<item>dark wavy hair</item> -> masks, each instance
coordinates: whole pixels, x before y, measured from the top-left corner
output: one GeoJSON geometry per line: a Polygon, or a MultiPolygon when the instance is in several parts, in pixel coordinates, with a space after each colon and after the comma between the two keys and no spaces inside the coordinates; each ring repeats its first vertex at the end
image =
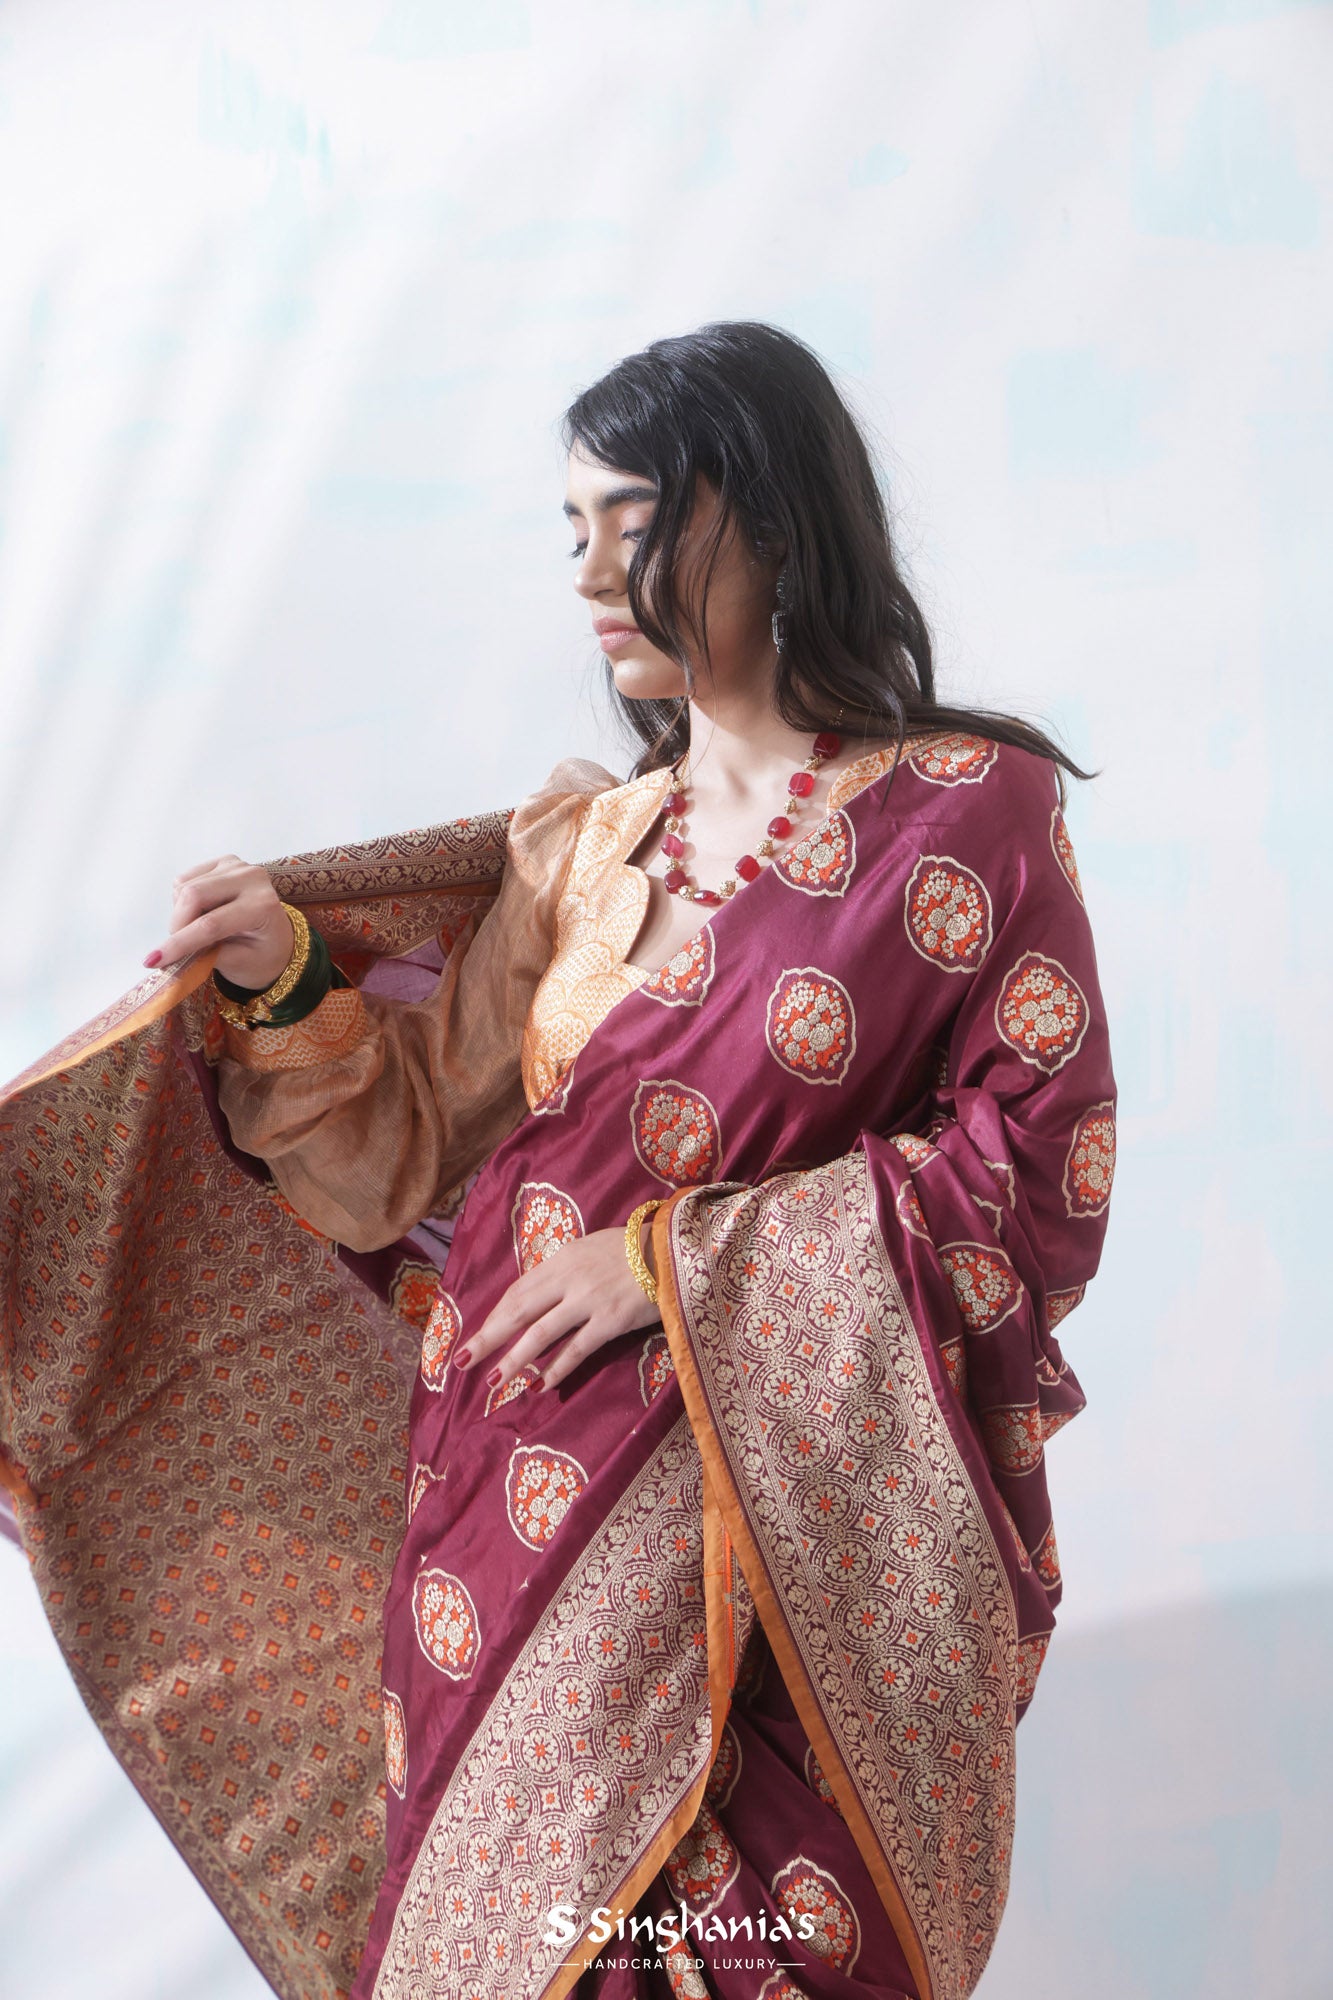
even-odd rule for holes
{"type": "Polygon", "coordinates": [[[561,420],[566,450],[577,443],[594,462],[653,481],[660,494],[650,525],[637,546],[628,573],[629,604],[636,622],[652,643],[684,667],[688,692],[678,699],[630,699],[619,692],[608,660],[608,690],[630,741],[642,745],[632,775],[673,762],[689,745],[690,644],[707,660],[706,591],[733,523],[757,557],[780,560],[782,635],[774,687],[777,713],[795,728],[893,736],[900,755],[906,735],[943,727],[983,734],[1052,759],[1064,801],[1064,773],[1089,777],[1044,731],[1016,717],[937,702],[930,632],[900,569],[880,481],[858,425],[817,355],[796,336],[759,321],[709,323],[693,333],[658,340],[620,362],[574,399],[561,420]],[[703,555],[703,627],[695,631],[681,599],[678,555],[701,473],[722,501],[703,555]]]}

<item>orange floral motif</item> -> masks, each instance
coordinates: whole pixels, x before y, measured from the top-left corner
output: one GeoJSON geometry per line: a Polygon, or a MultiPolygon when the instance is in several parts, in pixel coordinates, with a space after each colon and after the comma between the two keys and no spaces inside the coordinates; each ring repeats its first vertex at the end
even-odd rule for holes
{"type": "Polygon", "coordinates": [[[676,1371],[665,1334],[655,1334],[648,1337],[644,1342],[639,1361],[639,1375],[642,1396],[645,1404],[650,1404],[676,1371]]]}
{"type": "Polygon", "coordinates": [[[920,777],[933,784],[981,783],[996,761],[997,747],[993,740],[962,732],[951,732],[931,739],[909,752],[906,760],[920,777]]]}
{"type": "Polygon", "coordinates": [[[771,1053],[786,1070],[814,1084],[840,1084],[855,1052],[855,1019],[850,995],[836,977],[813,966],[784,969],[769,998],[765,1036],[771,1053]]]}
{"type": "Polygon", "coordinates": [[[701,1005],[715,974],[715,952],[711,925],[704,923],[640,990],[649,998],[671,1006],[696,1006],[701,1005]]]}
{"type": "Polygon", "coordinates": [[[404,1710],[400,1697],[386,1688],[382,1693],[386,1774],[389,1785],[400,1799],[405,1798],[407,1769],[407,1748],[404,1710]]]}
{"type": "Polygon", "coordinates": [[[447,1374],[448,1360],[455,1344],[461,1327],[461,1316],[456,1302],[448,1292],[441,1289],[432,1308],[422,1339],[420,1373],[428,1389],[438,1392],[443,1389],[447,1374]]]}
{"type": "Polygon", "coordinates": [[[710,1989],[695,1964],[695,1956],[691,1947],[678,1939],[665,1953],[663,1963],[667,1971],[673,2000],[709,2000],[710,1989]]]}
{"type": "Polygon", "coordinates": [[[942,1344],[940,1352],[950,1383],[960,1401],[965,1401],[967,1396],[967,1366],[965,1342],[961,1337],[942,1344]]]}
{"type": "Polygon", "coordinates": [[[777,879],[796,889],[812,895],[844,896],[855,865],[855,837],[852,823],[842,812],[834,810],[822,823],[792,845],[772,864],[777,879]]]}
{"type": "Polygon", "coordinates": [[[577,1205],[572,1199],[550,1183],[523,1183],[511,1209],[515,1251],[520,1271],[527,1272],[557,1253],[569,1243],[584,1234],[583,1220],[577,1205]]]}
{"type": "Polygon", "coordinates": [[[1016,1703],[1020,1706],[1030,1701],[1035,1691],[1036,1682],[1047,1652],[1050,1636],[1049,1632],[1020,1639],[1018,1643],[1017,1662],[1016,1703]]]}
{"type": "Polygon", "coordinates": [[[915,1168],[922,1165],[933,1156],[936,1150],[926,1139],[914,1134],[896,1134],[889,1141],[900,1153],[910,1167],[915,1168]]]}
{"type": "Polygon", "coordinates": [[[716,1114],[708,1098],[676,1079],[641,1081],[630,1109],[635,1154],[652,1175],[672,1185],[705,1183],[715,1178],[721,1155],[721,1138],[716,1114]]]}
{"type": "Polygon", "coordinates": [[[1116,1158],[1116,1131],[1113,1103],[1106,1101],[1093,1107],[1078,1121],[1065,1166],[1063,1184],[1067,1213],[1076,1220],[1101,1215],[1110,1197],[1116,1158]]]}
{"type": "Polygon", "coordinates": [[[1039,1408],[1035,1404],[1028,1406],[1010,1406],[982,1412],[981,1424],[991,1462],[1000,1470],[1012,1475],[1021,1475],[1032,1471],[1041,1460],[1043,1448],[1043,1420],[1039,1408]]]}
{"type": "Polygon", "coordinates": [[[721,1741],[709,1773],[705,1794],[706,1803],[715,1808],[721,1808],[729,1801],[740,1773],[742,1757],[739,1742],[729,1721],[724,1726],[721,1741]]]}
{"type": "Polygon", "coordinates": [[[557,1115],[566,1109],[574,1065],[572,1060],[546,1092],[531,1108],[535,1115],[557,1115]]]}
{"type": "Polygon", "coordinates": [[[952,1284],[964,1323],[972,1333],[988,1332],[1010,1315],[1017,1307],[1024,1295],[1024,1288],[1008,1258],[998,1247],[971,1242],[942,1246],[939,1255],[952,1284]]]}
{"type": "Polygon", "coordinates": [[[529,1363],[507,1382],[499,1384],[488,1393],[483,1414],[488,1417],[495,1411],[523,1396],[531,1386],[540,1382],[540,1371],[535,1364],[529,1363]]]}
{"type": "Polygon", "coordinates": [[[1052,1330],[1080,1303],[1087,1287],[1083,1284],[1073,1288],[1051,1292],[1047,1296],[1047,1326],[1052,1330]]]}
{"type": "Polygon", "coordinates": [[[806,1780],[811,1789],[841,1816],[841,1810],[834,1792],[825,1775],[813,1748],[808,1746],[805,1756],[804,1763],[806,1780]]]}
{"type": "Polygon", "coordinates": [[[914,1185],[910,1178],[903,1182],[895,1198],[895,1208],[903,1227],[911,1234],[929,1240],[929,1233],[914,1185]]]}
{"type": "Polygon", "coordinates": [[[1023,1060],[1052,1074],[1072,1056],[1081,1044],[1089,1019],[1087,1002],[1079,986],[1058,962],[1031,951],[1018,961],[1007,977],[996,1007],[995,1018],[998,1032],[1023,1060]]]}
{"type": "Polygon", "coordinates": [[[1053,810],[1051,821],[1051,845],[1057,861],[1080,903],[1084,901],[1079,873],[1072,845],[1066,824],[1058,807],[1053,810]]]}
{"type": "Polygon", "coordinates": [[[948,855],[922,855],[907,883],[904,917],[909,940],[920,955],[947,972],[971,972],[981,964],[991,943],[992,917],[989,894],[978,876],[948,855]]]}
{"type": "Polygon", "coordinates": [[[437,1474],[424,1464],[417,1464],[414,1469],[408,1495],[407,1518],[410,1522],[430,1486],[442,1483],[444,1474],[437,1474]]]}
{"type": "Polygon", "coordinates": [[[1054,1589],[1061,1581],[1059,1558],[1053,1523],[1047,1529],[1033,1554],[1033,1564],[1046,1589],[1054,1589]]]}
{"type": "Polygon", "coordinates": [[[424,1332],[436,1301],[439,1282],[439,1269],[429,1262],[404,1261],[399,1267],[393,1281],[390,1293],[390,1305],[406,1322],[424,1332]]]}
{"type": "Polygon", "coordinates": [[[688,1903],[698,1914],[706,1914],[714,1908],[739,1871],[739,1858],[736,1848],[709,1804],[705,1800],[686,1833],[666,1858],[664,1869],[674,1896],[688,1903]]]}
{"type": "Polygon", "coordinates": [[[418,1642],[425,1657],[446,1676],[456,1680],[468,1678],[474,1666],[479,1642],[476,1610],[462,1581],[441,1569],[423,1569],[418,1572],[413,1586],[413,1606],[418,1642]]]}
{"type": "Polygon", "coordinates": [[[834,1971],[850,1974],[860,1950],[860,1925],[854,1906],[832,1875],[803,1857],[798,1857],[773,1878],[772,1889],[777,1905],[796,1933],[798,1918],[809,1917],[815,1926],[813,1937],[801,1937],[807,1949],[834,1971]]]}
{"type": "Polygon", "coordinates": [[[506,1503],[510,1526],[526,1547],[543,1548],[553,1539],[572,1505],[587,1484],[587,1474],[576,1459],[539,1447],[516,1449],[511,1457],[506,1488],[506,1503]]]}

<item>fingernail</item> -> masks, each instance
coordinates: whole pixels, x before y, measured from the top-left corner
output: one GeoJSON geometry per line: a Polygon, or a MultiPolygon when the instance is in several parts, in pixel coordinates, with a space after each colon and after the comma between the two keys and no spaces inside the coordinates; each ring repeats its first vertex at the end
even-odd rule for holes
{"type": "Polygon", "coordinates": [[[472,1357],[469,1350],[465,1347],[458,1352],[455,1358],[455,1365],[461,1369],[465,1369],[470,1365],[472,1357]]]}
{"type": "Polygon", "coordinates": [[[497,1366],[485,1378],[487,1386],[492,1388],[498,1385],[501,1379],[501,1369],[497,1366]]]}
{"type": "Polygon", "coordinates": [[[143,962],[144,966],[150,968],[156,968],[160,963],[162,958],[162,954],[160,950],[154,950],[147,955],[143,962]]]}

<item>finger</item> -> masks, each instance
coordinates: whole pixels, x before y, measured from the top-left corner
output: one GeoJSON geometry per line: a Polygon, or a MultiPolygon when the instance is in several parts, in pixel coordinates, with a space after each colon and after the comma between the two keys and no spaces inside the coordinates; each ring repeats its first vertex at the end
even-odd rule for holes
{"type": "Polygon", "coordinates": [[[239,863],[239,857],[232,855],[224,855],[194,865],[180,871],[175,879],[176,886],[208,874],[218,869],[239,863]]]}
{"type": "Polygon", "coordinates": [[[558,1339],[587,1322],[588,1309],[568,1299],[562,1299],[529,1326],[527,1330],[498,1360],[486,1378],[488,1387],[496,1387],[505,1383],[530,1363],[536,1363],[539,1356],[558,1339]]]}
{"type": "Polygon", "coordinates": [[[464,1369],[475,1365],[529,1326],[562,1295],[547,1278],[538,1280],[538,1270],[523,1274],[512,1282],[478,1329],[457,1352],[453,1365],[464,1369]]]}
{"type": "Polygon", "coordinates": [[[152,959],[160,971],[179,964],[199,951],[221,943],[231,933],[225,920],[214,913],[210,913],[171,933],[154,954],[150,953],[145,963],[152,959]]]}
{"type": "Polygon", "coordinates": [[[595,1322],[589,1320],[559,1351],[541,1370],[536,1387],[549,1389],[556,1386],[576,1369],[589,1356],[613,1337],[614,1329],[608,1328],[599,1329],[595,1322]]]}

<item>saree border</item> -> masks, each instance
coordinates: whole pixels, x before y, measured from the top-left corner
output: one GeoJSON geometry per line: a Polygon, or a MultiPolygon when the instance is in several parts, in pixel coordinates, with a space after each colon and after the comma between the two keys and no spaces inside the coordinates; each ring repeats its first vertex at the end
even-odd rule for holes
{"type": "MultiPolygon", "coordinates": [[[[761,1548],[757,1492],[762,1475],[747,1457],[745,1483],[733,1461],[753,1439],[737,1439],[730,1451],[717,1415],[717,1386],[708,1384],[691,1336],[705,1291],[717,1298],[717,1247],[708,1203],[686,1204],[687,1195],[731,1196],[737,1208],[765,1191],[723,1182],[708,1190],[682,1188],[657,1211],[652,1230],[662,1318],[687,1409],[714,1496],[790,1696],[884,1905],[924,2000],[957,2000],[972,1990],[988,1955],[998,1912],[989,1935],[975,1931],[966,1946],[956,1922],[951,1935],[942,1904],[946,1883],[930,1880],[921,1850],[921,1827],[910,1840],[901,1799],[896,1800],[898,1854],[891,1854],[892,1837],[877,1829],[852,1770],[848,1747],[840,1745],[761,1548]],[[912,1894],[900,1875],[915,1877],[912,1894]]],[[[827,1226],[831,1211],[843,1228],[844,1248],[852,1248],[850,1210],[865,1224],[884,1303],[899,1322],[898,1342],[917,1379],[893,1384],[903,1402],[920,1415],[938,1412],[931,1441],[945,1464],[949,1476],[973,1501],[968,1524],[975,1555],[1001,1603],[990,1608],[993,1675],[997,1650],[1003,1654],[996,1728],[996,1815],[1002,1827],[996,1852],[1002,1912],[1012,1831],[1013,1749],[1016,1613],[1000,1553],[969,1473],[936,1400],[920,1341],[884,1244],[869,1161],[856,1155],[790,1178],[809,1184],[831,1176],[834,1192],[816,1219],[827,1226]]],[[[722,1301],[726,1335],[735,1306],[722,1301]]],[[[857,1289],[866,1294],[865,1277],[857,1270],[857,1289]]]]}
{"type": "MultiPolygon", "coordinates": [[[[660,1560],[649,1545],[657,1518],[668,1520],[682,1510],[700,1526],[695,1584],[680,1571],[677,1608],[661,1615],[685,1625],[691,1589],[701,1595],[707,1660],[691,1662],[688,1651],[653,1650],[654,1673],[667,1663],[693,1675],[694,1687],[626,1805],[588,1820],[576,1871],[562,1883],[553,1872],[545,1883],[527,1850],[517,1857],[543,1902],[515,1947],[509,1967],[490,1962],[480,1935],[468,1964],[490,1973],[492,1994],[561,2000],[603,1946],[590,1940],[594,1910],[608,1908],[614,1919],[628,1914],[698,1812],[725,1722],[734,1645],[712,1643],[717,1624],[744,1630],[748,1598],[737,1605],[732,1559],[715,1508],[711,1530],[705,1523],[702,1495],[705,1476],[683,1408],[567,1569],[460,1755],[430,1819],[400,1894],[373,1988],[375,2000],[414,2000],[428,1991],[451,1992],[465,1965],[443,1962],[445,1951],[431,1937],[443,1895],[474,1903],[482,1900],[481,1881],[496,1882],[495,1857],[469,1851],[468,1823],[479,1820],[497,1844],[507,1837],[485,1806],[489,1791],[512,1778],[519,1789],[531,1784],[519,1765],[523,1733],[542,1710],[540,1690],[566,1674],[582,1628],[610,1621],[615,1580],[638,1562],[660,1577],[660,1560]],[[582,1897],[590,1909],[577,1943],[544,1946],[539,1929],[553,1907],[582,1897]],[[588,1882],[590,1853],[612,1857],[600,1881],[588,1882]],[[422,1965],[422,1954],[434,1948],[442,1960],[433,1971],[422,1965]]],[[[506,1937],[516,1933],[512,1910],[505,1910],[506,1937]]],[[[543,1765],[543,1785],[553,1785],[554,1769],[543,1765]]],[[[511,1892],[518,1880],[509,1866],[511,1892]]]]}

